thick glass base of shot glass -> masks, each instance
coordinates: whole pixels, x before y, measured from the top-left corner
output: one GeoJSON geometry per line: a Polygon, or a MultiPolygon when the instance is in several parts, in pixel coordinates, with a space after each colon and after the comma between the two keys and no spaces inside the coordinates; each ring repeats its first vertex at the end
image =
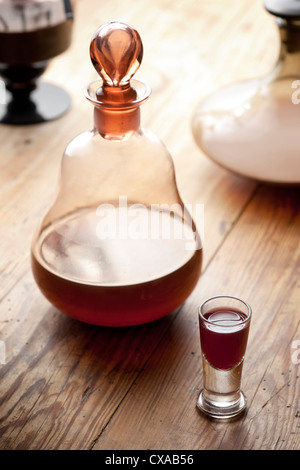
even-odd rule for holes
{"type": "Polygon", "coordinates": [[[197,402],[197,407],[206,414],[214,418],[231,418],[236,416],[246,408],[246,399],[243,393],[240,389],[241,377],[243,365],[243,361],[231,369],[224,370],[215,368],[203,357],[203,375],[204,387],[199,396],[197,402]]]}

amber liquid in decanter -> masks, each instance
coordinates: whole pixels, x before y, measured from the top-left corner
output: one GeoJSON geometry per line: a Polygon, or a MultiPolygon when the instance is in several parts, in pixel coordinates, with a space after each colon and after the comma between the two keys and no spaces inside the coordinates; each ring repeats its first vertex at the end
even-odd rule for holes
{"type": "Polygon", "coordinates": [[[94,106],[94,129],[75,138],[66,149],[63,162],[61,184],[56,201],[44,219],[32,246],[32,268],[36,282],[47,299],[58,308],[72,317],[84,322],[106,326],[129,326],[153,321],[170,313],[182,304],[192,292],[200,276],[202,257],[201,243],[195,224],[180,198],[176,185],[173,162],[169,154],[156,136],[140,127],[140,104],[149,96],[149,90],[145,84],[131,79],[142,59],[142,44],[139,35],[133,28],[118,22],[112,22],[102,26],[95,34],[91,43],[91,60],[103,79],[101,87],[98,80],[87,87],[86,96],[94,106]]]}
{"type": "MultiPolygon", "coordinates": [[[[171,312],[188,297],[198,280],[201,250],[186,250],[184,244],[189,243],[190,237],[179,239],[171,238],[167,240],[151,238],[151,233],[142,240],[128,239],[108,242],[97,239],[97,221],[93,209],[78,212],[49,229],[34,251],[32,258],[34,275],[48,299],[61,310],[80,320],[93,323],[95,317],[102,311],[107,319],[107,326],[114,325],[116,321],[118,326],[127,325],[130,317],[130,323],[136,324],[163,316],[166,311],[171,312]],[[64,233],[69,233],[64,238],[64,233]]],[[[174,217],[174,221],[177,226],[177,233],[182,227],[182,219],[174,217]]],[[[169,214],[164,214],[168,223],[169,214]]],[[[188,228],[192,237],[192,227],[188,228]]]]}

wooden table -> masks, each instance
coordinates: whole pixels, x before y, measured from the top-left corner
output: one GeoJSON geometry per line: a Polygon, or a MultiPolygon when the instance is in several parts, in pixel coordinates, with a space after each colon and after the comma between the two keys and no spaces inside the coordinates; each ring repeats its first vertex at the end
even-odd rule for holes
{"type": "Polygon", "coordinates": [[[278,52],[279,40],[273,18],[264,11],[261,0],[138,0],[118,1],[78,0],[72,47],[51,62],[44,78],[67,88],[72,98],[72,108],[63,118],[44,124],[17,127],[5,125],[0,126],[1,257],[1,290],[0,340],[2,363],[0,367],[0,449],[62,450],[105,449],[122,450],[143,449],[170,450],[259,449],[294,450],[300,448],[299,308],[300,300],[300,202],[299,189],[263,185],[232,174],[216,165],[201,153],[192,138],[190,123],[195,105],[210,92],[234,80],[265,74],[273,64],[278,52]],[[89,42],[94,31],[103,23],[115,19],[123,20],[133,25],[142,34],[145,58],[137,75],[152,86],[152,96],[142,108],[143,126],[156,132],[166,144],[173,156],[177,174],[178,186],[184,201],[190,204],[204,204],[204,258],[202,275],[195,290],[179,311],[150,324],[122,329],[104,328],[76,322],[50,305],[37,288],[30,269],[30,245],[34,231],[49,205],[55,190],[62,153],[68,142],[81,132],[92,128],[92,108],[83,96],[83,87],[98,77],[89,59],[89,42]],[[253,316],[243,376],[243,388],[248,400],[248,411],[240,418],[232,421],[218,422],[207,418],[197,410],[196,401],[203,381],[198,330],[197,307],[206,297],[225,293],[239,296],[252,304],[253,316]]]}

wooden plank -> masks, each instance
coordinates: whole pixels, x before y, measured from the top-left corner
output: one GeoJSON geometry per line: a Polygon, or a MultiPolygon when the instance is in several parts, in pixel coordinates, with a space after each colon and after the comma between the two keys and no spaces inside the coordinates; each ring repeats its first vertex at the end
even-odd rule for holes
{"type": "MultiPolygon", "coordinates": [[[[154,337],[159,339],[173,316],[149,326],[125,329],[98,328],[76,322],[39,300],[40,295],[36,290],[35,295],[25,296],[25,302],[17,307],[16,303],[21,299],[20,292],[11,291],[10,309],[16,313],[19,308],[19,316],[15,314],[11,320],[8,312],[4,339],[6,344],[7,356],[7,364],[1,367],[1,399],[0,404],[2,419],[0,430],[0,445],[2,449],[67,448],[86,448],[105,424],[125,394],[155,346],[154,337]],[[36,304],[43,308],[38,316],[38,310],[33,308],[36,304]],[[29,317],[33,309],[36,319],[29,317]]],[[[27,285],[32,283],[31,276],[27,276],[27,285]]]]}
{"type": "MultiPolygon", "coordinates": [[[[289,408],[281,406],[282,418],[276,412],[277,401],[289,398],[288,403],[297,414],[295,368],[289,372],[290,379],[286,382],[290,348],[264,368],[259,363],[258,344],[249,349],[260,380],[269,379],[267,392],[258,388],[257,374],[249,373],[245,385],[252,400],[246,429],[236,423],[231,427],[208,423],[195,412],[195,401],[201,381],[195,308],[201,298],[220,288],[237,290],[256,299],[255,309],[259,311],[269,299],[272,304],[286,301],[279,291],[273,292],[274,276],[278,273],[277,285],[286,288],[295,275],[292,262],[298,263],[299,253],[295,247],[295,232],[291,227],[286,239],[291,257],[276,251],[287,225],[286,214],[293,220],[292,211],[297,209],[294,192],[279,201],[278,192],[260,190],[249,207],[246,216],[242,215],[256,189],[256,184],[228,173],[210,162],[197,148],[191,136],[190,121],[193,106],[207,93],[232,80],[267,71],[274,57],[269,47],[266,51],[261,39],[262,28],[266,43],[276,37],[272,22],[262,11],[260,1],[246,1],[243,5],[233,0],[191,2],[187,0],[175,3],[165,0],[130,2],[111,1],[99,6],[97,0],[79,0],[74,39],[71,49],[51,63],[44,78],[66,85],[72,96],[73,107],[65,117],[55,122],[23,128],[1,127],[0,192],[1,277],[0,338],[6,345],[7,363],[0,366],[0,449],[74,449],[135,447],[178,448],[208,448],[215,442],[218,446],[275,446],[271,431],[276,420],[289,419],[285,434],[282,426],[278,426],[277,447],[298,447],[297,420],[291,417],[289,408]],[[174,158],[179,188],[186,204],[205,204],[204,266],[207,270],[195,292],[178,315],[173,314],[155,324],[121,330],[102,329],[74,322],[50,306],[37,290],[30,271],[29,256],[31,238],[54,192],[62,153],[65,146],[74,136],[92,125],[91,108],[82,95],[83,86],[96,77],[88,56],[90,36],[100,24],[115,18],[129,22],[139,30],[143,38],[145,53],[139,77],[148,81],[153,88],[152,96],[142,109],[144,125],[157,133],[168,146],[174,158]],[[286,387],[278,392],[277,371],[285,371],[286,387]],[[252,291],[245,266],[249,267],[251,280],[262,272],[252,291]],[[264,430],[263,419],[270,410],[268,429],[264,430]],[[281,260],[287,263],[283,277],[279,268],[281,260]],[[272,204],[274,199],[280,208],[280,218],[272,204]],[[234,264],[228,250],[239,255],[234,264]],[[270,263],[276,263],[274,275],[270,263]],[[238,47],[243,41],[245,48],[238,47]],[[274,220],[269,216],[272,209],[274,220]]],[[[277,341],[256,326],[257,340],[265,341],[263,352],[280,347],[281,341],[290,340],[298,335],[294,317],[277,341]]],[[[297,300],[295,287],[291,288],[290,302],[282,319],[292,312],[297,300]]],[[[279,331],[279,322],[273,322],[269,320],[274,336],[279,331]]]]}

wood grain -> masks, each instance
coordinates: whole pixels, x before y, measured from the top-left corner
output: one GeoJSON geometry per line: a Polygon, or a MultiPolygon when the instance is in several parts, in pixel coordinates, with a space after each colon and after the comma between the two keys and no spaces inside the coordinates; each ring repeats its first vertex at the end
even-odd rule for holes
{"type": "Polygon", "coordinates": [[[152,0],[99,2],[95,0],[78,0],[73,41],[70,49],[50,63],[44,78],[67,88],[72,98],[72,109],[62,119],[46,124],[24,127],[0,126],[0,236],[0,340],[5,342],[7,364],[0,364],[0,449],[192,449],[300,449],[299,365],[292,362],[293,341],[299,340],[300,201],[299,189],[264,186],[229,173],[208,160],[195,145],[190,131],[190,119],[196,103],[213,90],[234,80],[266,73],[275,61],[278,39],[273,20],[263,9],[260,1],[209,0],[152,0]],[[29,264],[30,244],[35,230],[55,192],[61,157],[66,144],[78,134],[92,126],[92,111],[81,90],[96,76],[88,55],[89,41],[96,28],[103,22],[119,18],[139,29],[144,45],[144,59],[137,75],[152,85],[152,96],[142,108],[143,125],[159,134],[173,155],[180,192],[186,204],[204,204],[204,262],[202,275],[196,289],[180,310],[157,322],[137,327],[121,329],[100,328],[76,322],[55,309],[44,299],[34,283],[29,264]],[[243,377],[243,388],[249,401],[245,416],[232,422],[220,423],[207,419],[194,407],[202,382],[197,316],[197,308],[201,300],[217,293],[232,293],[248,300],[253,308],[253,319],[243,377]]]}
{"type": "Polygon", "coordinates": [[[300,219],[299,192],[277,190],[261,187],[256,193],[241,218],[225,241],[220,251],[206,270],[197,288],[169,328],[167,336],[152,356],[135,386],[127,395],[122,407],[118,410],[96,444],[97,449],[113,448],[188,449],[295,449],[299,443],[299,406],[299,366],[291,362],[292,343],[299,335],[299,314],[297,307],[300,297],[299,273],[300,265],[300,248],[299,239],[300,219]],[[243,387],[248,399],[248,412],[243,418],[230,423],[217,423],[201,415],[194,406],[202,384],[200,351],[197,320],[197,306],[208,296],[227,293],[236,295],[249,301],[253,309],[253,316],[243,376],[243,387]],[[146,393],[151,388],[152,394],[146,393]]]}

